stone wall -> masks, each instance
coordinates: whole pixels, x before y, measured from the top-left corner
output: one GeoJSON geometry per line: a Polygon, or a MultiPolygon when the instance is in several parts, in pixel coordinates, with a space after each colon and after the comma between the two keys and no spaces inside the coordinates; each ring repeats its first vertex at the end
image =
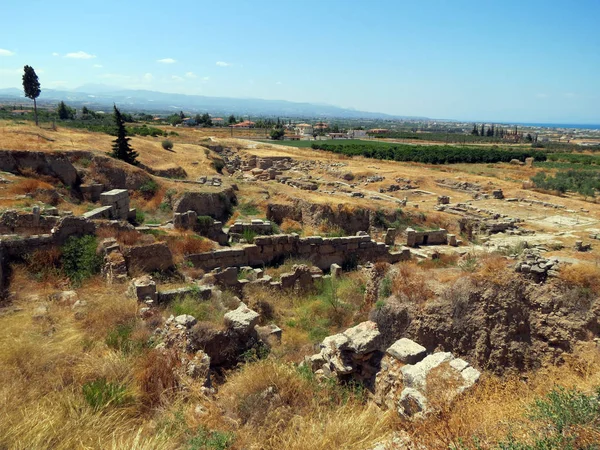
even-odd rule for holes
{"type": "Polygon", "coordinates": [[[31,213],[26,213],[13,210],[8,210],[0,215],[0,234],[11,234],[15,233],[26,234],[30,234],[49,233],[52,228],[57,224],[60,219],[58,216],[48,215],[40,210],[36,205],[31,213]]]}
{"type": "Polygon", "coordinates": [[[264,221],[260,219],[254,219],[249,222],[236,221],[229,229],[229,233],[242,234],[247,231],[261,235],[269,235],[273,233],[273,227],[271,221],[264,221]]]}
{"type": "Polygon", "coordinates": [[[129,209],[129,192],[125,189],[114,189],[107,192],[104,192],[99,195],[99,200],[103,206],[94,209],[83,214],[84,218],[92,220],[99,219],[104,219],[127,220],[134,221],[136,216],[136,209],[129,209]]]}
{"type": "Polygon", "coordinates": [[[194,211],[188,211],[184,213],[174,213],[173,218],[173,224],[175,229],[184,230],[192,230],[209,239],[217,242],[221,245],[225,245],[228,241],[228,235],[223,230],[223,223],[206,216],[200,221],[198,219],[198,214],[194,211]]]}
{"type": "Polygon", "coordinates": [[[309,260],[316,266],[324,270],[328,269],[333,263],[342,265],[352,263],[386,261],[392,263],[409,259],[410,255],[409,249],[404,249],[400,252],[389,252],[389,247],[382,243],[375,242],[368,236],[358,236],[331,238],[313,237],[300,238],[297,234],[285,235],[263,236],[254,238],[254,244],[248,245],[238,248],[217,250],[200,254],[186,255],[186,261],[199,268],[206,270],[211,270],[218,267],[243,266],[259,266],[270,265],[290,257],[296,257],[309,260]]]}
{"type": "Polygon", "coordinates": [[[447,244],[448,240],[447,235],[447,230],[443,229],[432,231],[417,231],[411,228],[406,228],[407,240],[407,246],[412,247],[423,245],[438,245],[447,244]]]}

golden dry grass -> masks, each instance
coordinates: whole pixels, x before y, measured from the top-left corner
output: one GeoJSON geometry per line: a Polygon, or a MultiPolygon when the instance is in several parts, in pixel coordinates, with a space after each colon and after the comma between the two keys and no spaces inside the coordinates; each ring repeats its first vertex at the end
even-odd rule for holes
{"type": "Polygon", "coordinates": [[[348,449],[365,449],[385,437],[390,430],[391,415],[361,401],[350,394],[345,404],[337,390],[321,387],[302,376],[294,366],[267,360],[246,366],[229,378],[220,393],[220,403],[228,416],[235,420],[237,427],[236,447],[252,449],[290,449],[297,450],[343,448],[348,449]]]}

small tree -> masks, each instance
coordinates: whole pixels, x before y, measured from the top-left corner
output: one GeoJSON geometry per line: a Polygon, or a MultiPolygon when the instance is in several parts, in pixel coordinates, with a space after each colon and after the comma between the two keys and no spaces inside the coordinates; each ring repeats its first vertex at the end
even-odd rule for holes
{"type": "Polygon", "coordinates": [[[65,101],[61,101],[58,106],[57,111],[59,118],[59,119],[64,120],[73,119],[75,116],[75,111],[74,109],[67,106],[64,102],[65,101]]]}
{"type": "Polygon", "coordinates": [[[285,132],[282,128],[274,128],[270,133],[270,138],[273,140],[280,140],[284,138],[285,132]]]}
{"type": "Polygon", "coordinates": [[[40,84],[37,76],[34,70],[31,66],[25,65],[24,68],[24,73],[22,78],[24,91],[26,97],[32,99],[34,102],[34,107],[35,121],[37,127],[38,125],[38,120],[37,107],[36,100],[39,96],[41,92],[40,84]]]}
{"type": "Polygon", "coordinates": [[[228,124],[231,125],[236,124],[237,122],[237,121],[234,115],[232,114],[231,114],[228,119],[228,124]]]}
{"type": "Polygon", "coordinates": [[[126,137],[125,122],[119,109],[114,104],[114,116],[117,129],[117,137],[113,142],[111,156],[124,161],[130,164],[134,165],[138,164],[137,158],[139,154],[133,150],[129,144],[130,138],[126,137]]]}

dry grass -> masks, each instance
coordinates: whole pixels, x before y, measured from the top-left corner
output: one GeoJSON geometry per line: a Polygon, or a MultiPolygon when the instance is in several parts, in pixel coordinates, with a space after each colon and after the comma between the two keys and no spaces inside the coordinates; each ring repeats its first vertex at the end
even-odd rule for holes
{"type": "Polygon", "coordinates": [[[192,232],[186,232],[178,235],[171,235],[165,236],[165,238],[176,262],[178,263],[182,261],[184,256],[192,254],[208,252],[214,249],[215,243],[206,238],[197,235],[192,232]]]}
{"type": "Polygon", "coordinates": [[[26,178],[12,184],[9,189],[9,192],[14,195],[21,195],[30,194],[34,193],[39,190],[54,190],[54,187],[50,184],[44,181],[34,178],[26,178]]]}
{"type": "Polygon", "coordinates": [[[302,224],[296,221],[292,220],[288,218],[285,218],[282,222],[280,226],[281,231],[284,233],[299,233],[301,232],[303,227],[302,224]]]}
{"type": "Polygon", "coordinates": [[[363,403],[348,392],[345,403],[340,389],[324,387],[301,375],[295,367],[268,360],[245,366],[240,372],[230,376],[220,392],[220,403],[227,414],[234,419],[238,427],[237,431],[236,448],[261,449],[292,449],[296,450],[341,448],[348,449],[364,449],[382,439],[390,430],[391,414],[382,412],[373,406],[363,403]]]}
{"type": "Polygon", "coordinates": [[[100,240],[108,238],[115,238],[119,244],[130,246],[134,245],[141,239],[142,235],[141,233],[135,230],[127,230],[117,229],[110,227],[104,227],[99,229],[96,233],[97,236],[100,240]]]}
{"type": "Polygon", "coordinates": [[[484,377],[476,387],[458,398],[451,406],[443,409],[441,413],[415,426],[411,424],[407,429],[415,441],[433,449],[442,448],[446,449],[462,440],[465,449],[486,448],[496,448],[495,444],[511,434],[518,439],[527,440],[528,432],[536,429],[537,425],[531,422],[526,416],[526,412],[535,399],[543,396],[556,387],[576,388],[585,392],[591,392],[596,386],[600,386],[600,355],[592,342],[580,347],[574,355],[567,355],[566,363],[560,367],[552,366],[526,374],[503,377],[484,377]],[[473,442],[473,437],[477,438],[481,447],[476,447],[473,442]]]}
{"type": "Polygon", "coordinates": [[[600,293],[600,267],[594,264],[588,263],[580,263],[582,264],[569,265],[561,269],[559,273],[559,278],[568,285],[572,287],[581,287],[592,290],[596,294],[600,293]]]}
{"type": "Polygon", "coordinates": [[[418,304],[422,304],[432,297],[434,293],[429,286],[427,280],[428,278],[426,274],[415,262],[402,263],[398,265],[398,271],[392,279],[392,293],[403,298],[407,299],[411,302],[418,304]]]}

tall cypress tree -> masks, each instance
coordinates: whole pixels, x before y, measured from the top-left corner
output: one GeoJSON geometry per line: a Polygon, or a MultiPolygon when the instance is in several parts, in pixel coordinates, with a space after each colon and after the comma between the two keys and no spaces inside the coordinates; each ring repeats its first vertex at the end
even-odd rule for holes
{"type": "Polygon", "coordinates": [[[34,102],[34,107],[35,121],[37,127],[38,125],[38,119],[36,99],[40,94],[41,92],[40,84],[37,76],[34,70],[31,66],[25,65],[24,68],[24,73],[22,79],[25,96],[33,100],[34,102]]]}
{"type": "Polygon", "coordinates": [[[130,164],[134,165],[138,164],[137,158],[139,154],[133,150],[129,144],[130,138],[126,137],[125,122],[118,108],[114,104],[114,116],[117,129],[117,137],[113,142],[111,156],[124,161],[130,164]]]}

